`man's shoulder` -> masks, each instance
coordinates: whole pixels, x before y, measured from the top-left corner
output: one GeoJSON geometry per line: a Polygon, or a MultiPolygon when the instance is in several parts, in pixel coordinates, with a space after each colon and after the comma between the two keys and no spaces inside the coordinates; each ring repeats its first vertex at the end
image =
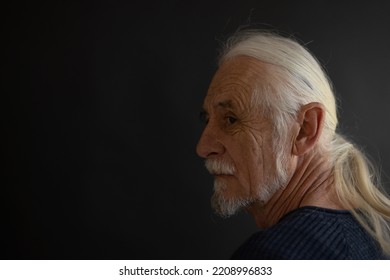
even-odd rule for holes
{"type": "Polygon", "coordinates": [[[326,209],[315,207],[305,207],[296,210],[286,215],[274,226],[256,233],[251,236],[235,253],[232,257],[236,259],[346,259],[351,257],[351,247],[353,251],[355,245],[350,243],[358,242],[367,238],[367,234],[363,231],[350,212],[337,210],[326,209]],[[353,239],[357,237],[356,241],[353,239]]]}

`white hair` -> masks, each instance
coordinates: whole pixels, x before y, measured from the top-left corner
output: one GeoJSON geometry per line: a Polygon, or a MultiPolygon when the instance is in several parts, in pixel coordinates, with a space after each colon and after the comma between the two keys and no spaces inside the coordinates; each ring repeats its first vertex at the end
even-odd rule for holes
{"type": "Polygon", "coordinates": [[[311,53],[294,39],[281,36],[277,34],[255,30],[237,32],[227,41],[218,64],[238,56],[250,56],[268,64],[272,68],[269,74],[269,84],[265,84],[259,91],[272,91],[272,94],[254,94],[254,103],[260,105],[260,109],[271,118],[275,125],[274,134],[276,140],[274,144],[274,151],[278,151],[277,155],[279,164],[283,164],[281,147],[286,139],[289,126],[299,110],[303,105],[313,102],[320,102],[325,108],[324,130],[318,143],[321,150],[329,152],[332,156],[337,196],[345,207],[350,210],[359,223],[371,234],[381,247],[384,253],[390,255],[390,200],[379,186],[375,170],[364,154],[353,144],[336,132],[338,123],[336,102],[331,83],[321,65],[311,53]]]}

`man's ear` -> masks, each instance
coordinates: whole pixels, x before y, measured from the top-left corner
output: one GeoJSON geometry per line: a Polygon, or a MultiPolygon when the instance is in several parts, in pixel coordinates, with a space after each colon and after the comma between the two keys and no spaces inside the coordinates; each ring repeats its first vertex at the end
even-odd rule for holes
{"type": "Polygon", "coordinates": [[[294,155],[300,156],[308,152],[314,147],[322,133],[323,126],[325,114],[325,107],[320,103],[314,102],[302,106],[298,113],[297,120],[299,125],[298,130],[295,137],[292,151],[294,155]]]}

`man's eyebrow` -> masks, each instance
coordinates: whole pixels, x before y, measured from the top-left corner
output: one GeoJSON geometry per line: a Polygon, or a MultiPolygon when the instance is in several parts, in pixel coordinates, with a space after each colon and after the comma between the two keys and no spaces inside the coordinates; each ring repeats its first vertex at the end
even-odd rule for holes
{"type": "Polygon", "coordinates": [[[225,100],[227,101],[222,101],[217,103],[217,107],[221,107],[225,109],[234,109],[234,107],[235,107],[233,102],[230,100],[225,100]]]}
{"type": "MultiPolygon", "coordinates": [[[[234,103],[232,100],[227,100],[225,101],[221,101],[214,105],[214,108],[219,107],[223,108],[224,109],[233,109],[235,108],[234,103]]],[[[207,116],[208,114],[208,112],[206,108],[204,106],[201,110],[200,114],[204,116],[207,116]]]]}

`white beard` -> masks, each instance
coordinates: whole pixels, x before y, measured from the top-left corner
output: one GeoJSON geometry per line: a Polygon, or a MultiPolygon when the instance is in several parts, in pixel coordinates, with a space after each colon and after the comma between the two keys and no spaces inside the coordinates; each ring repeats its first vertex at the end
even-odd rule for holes
{"type": "MultiPolygon", "coordinates": [[[[211,204],[216,214],[224,218],[231,217],[239,211],[255,203],[261,206],[267,203],[276,192],[286,186],[288,180],[287,176],[286,163],[282,157],[282,153],[278,151],[276,158],[276,163],[275,165],[277,170],[272,179],[262,185],[257,187],[258,192],[252,196],[246,197],[226,197],[226,190],[228,187],[226,183],[223,179],[214,179],[214,193],[211,199],[211,204]]],[[[206,160],[206,166],[210,173],[220,173],[231,174],[234,172],[234,168],[223,162],[214,160],[206,160]]]]}
{"type": "Polygon", "coordinates": [[[216,179],[214,182],[214,193],[211,199],[211,203],[213,210],[214,208],[215,213],[222,217],[226,218],[231,216],[238,212],[239,210],[244,208],[253,203],[254,201],[250,199],[238,198],[226,198],[224,193],[227,188],[226,183],[221,180],[216,179]]]}

